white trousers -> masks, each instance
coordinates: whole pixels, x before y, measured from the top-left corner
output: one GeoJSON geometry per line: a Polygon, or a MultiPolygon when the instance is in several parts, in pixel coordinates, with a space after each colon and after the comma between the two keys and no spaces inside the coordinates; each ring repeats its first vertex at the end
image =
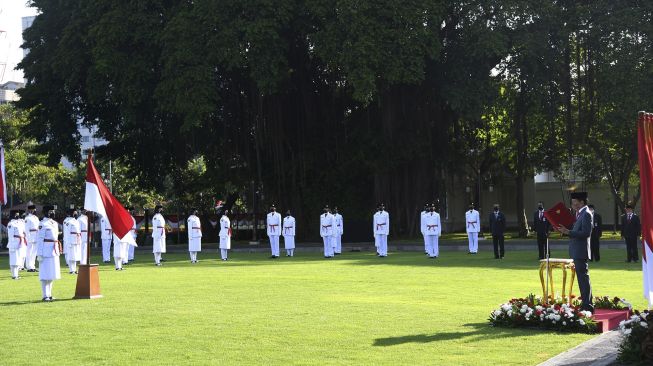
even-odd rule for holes
{"type": "Polygon", "coordinates": [[[77,262],[73,260],[71,260],[67,262],[69,268],[69,272],[76,272],[77,270],[77,262]]]}
{"type": "Polygon", "coordinates": [[[42,293],[44,298],[51,297],[52,297],[53,280],[41,280],[42,293]]]}
{"type": "Polygon", "coordinates": [[[128,261],[130,261],[134,260],[134,256],[135,246],[131,245],[129,245],[128,252],[128,261]]]}
{"type": "Polygon", "coordinates": [[[424,237],[427,244],[427,252],[430,258],[431,257],[435,257],[439,256],[439,237],[436,235],[428,235],[424,237]]]}
{"type": "Polygon", "coordinates": [[[197,259],[197,252],[195,251],[191,251],[189,252],[190,256],[190,260],[192,261],[196,261],[197,259]]]}
{"type": "Polygon", "coordinates": [[[102,239],[102,250],[103,262],[109,262],[111,257],[110,255],[112,239],[102,239]]]}
{"type": "Polygon", "coordinates": [[[294,256],[294,249],[286,249],[286,251],[287,255],[291,257],[294,256]]]}
{"type": "Polygon", "coordinates": [[[271,249],[271,255],[274,256],[279,256],[279,235],[270,235],[269,237],[271,249]]]}
{"type": "Polygon", "coordinates": [[[161,260],[161,253],[159,252],[153,253],[154,255],[154,259],[156,264],[159,264],[161,260]]]}
{"type": "Polygon", "coordinates": [[[81,255],[80,264],[82,265],[86,265],[87,263],[87,247],[88,247],[87,243],[83,242],[82,241],[81,248],[81,255]]]}
{"type": "Polygon", "coordinates": [[[333,257],[334,255],[334,251],[333,240],[335,239],[331,236],[325,236],[324,238],[323,236],[324,250],[324,256],[327,257],[333,257]]]}
{"type": "Polygon", "coordinates": [[[221,259],[223,259],[223,260],[228,258],[228,249],[222,249],[220,250],[221,252],[221,259]]]}
{"type": "Polygon", "coordinates": [[[375,237],[375,243],[377,243],[378,251],[379,256],[387,256],[387,235],[383,234],[376,234],[375,237]]]}
{"type": "Polygon", "coordinates": [[[339,234],[334,237],[335,244],[334,247],[334,252],[340,254],[342,251],[342,240],[341,242],[342,235],[339,234]]]}
{"type": "Polygon", "coordinates": [[[13,265],[15,266],[10,266],[10,270],[12,278],[16,278],[19,277],[19,268],[21,268],[17,265],[13,265]]]}
{"type": "Polygon", "coordinates": [[[423,234],[424,241],[425,253],[429,254],[430,256],[429,252],[428,236],[427,238],[427,236],[423,234]]]}
{"type": "Polygon", "coordinates": [[[473,253],[477,253],[478,251],[478,232],[470,232],[468,233],[469,245],[469,252],[473,253]]]}
{"type": "Polygon", "coordinates": [[[32,242],[27,244],[27,250],[25,262],[25,268],[29,270],[37,268],[35,266],[37,254],[37,247],[36,242],[32,242]]]}

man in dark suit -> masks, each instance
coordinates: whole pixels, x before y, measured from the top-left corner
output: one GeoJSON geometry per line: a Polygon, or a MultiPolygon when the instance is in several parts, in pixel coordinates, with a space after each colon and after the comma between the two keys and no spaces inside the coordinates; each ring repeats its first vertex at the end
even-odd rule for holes
{"type": "Polygon", "coordinates": [[[546,250],[548,238],[549,234],[551,230],[551,226],[549,222],[544,215],[544,207],[543,202],[539,201],[538,204],[538,210],[534,212],[533,221],[533,227],[537,235],[537,239],[538,251],[539,259],[546,259],[546,250]]]}
{"type": "Polygon", "coordinates": [[[588,208],[593,217],[593,224],[590,243],[591,249],[591,256],[590,261],[600,262],[600,238],[602,235],[602,220],[601,215],[596,212],[593,204],[589,204],[588,208]]]}
{"type": "Polygon", "coordinates": [[[590,239],[592,228],[592,216],[587,207],[587,192],[571,192],[571,204],[576,213],[576,221],[571,230],[561,226],[557,227],[559,231],[570,236],[569,254],[574,263],[581,295],[583,310],[594,312],[594,308],[592,302],[592,296],[591,285],[588,270],[588,260],[590,256],[590,239]]]}
{"type": "Polygon", "coordinates": [[[633,212],[633,206],[630,204],[626,204],[626,214],[622,216],[621,237],[625,239],[627,250],[627,258],[626,262],[632,262],[630,261],[638,262],[638,247],[637,243],[638,239],[641,235],[641,225],[639,217],[633,212]]]}
{"type": "Polygon", "coordinates": [[[500,259],[504,258],[505,251],[504,248],[504,235],[505,231],[506,223],[505,215],[501,212],[498,204],[495,204],[493,212],[489,216],[490,230],[492,235],[493,241],[495,259],[500,259]]]}

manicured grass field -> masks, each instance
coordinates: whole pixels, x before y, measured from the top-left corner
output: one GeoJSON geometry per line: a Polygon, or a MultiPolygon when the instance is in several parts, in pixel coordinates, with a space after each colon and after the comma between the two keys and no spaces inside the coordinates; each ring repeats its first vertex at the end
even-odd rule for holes
{"type": "MultiPolygon", "coordinates": [[[[101,265],[100,276],[104,298],[96,300],[72,300],[76,278],[65,271],[54,287],[55,303],[42,303],[38,275],[24,272],[21,280],[11,280],[6,257],[0,259],[0,364],[99,365],[261,364],[286,365],[535,365],[592,337],[588,335],[491,328],[487,321],[489,312],[508,299],[540,292],[536,254],[529,252],[508,252],[505,260],[494,260],[488,251],[474,256],[456,252],[443,252],[438,260],[429,260],[420,253],[392,253],[386,258],[377,258],[373,253],[346,253],[332,260],[325,260],[316,253],[299,253],[293,258],[267,259],[267,254],[233,253],[229,262],[218,261],[215,251],[200,253],[200,263],[191,266],[185,254],[167,254],[165,266],[153,267],[151,254],[137,253],[137,261],[122,272],[115,272],[112,265],[101,265]]],[[[601,263],[589,265],[595,295],[617,295],[630,299],[636,308],[646,307],[641,292],[641,264],[625,264],[622,251],[604,250],[601,263]]],[[[553,256],[566,257],[562,251],[553,256]]]]}

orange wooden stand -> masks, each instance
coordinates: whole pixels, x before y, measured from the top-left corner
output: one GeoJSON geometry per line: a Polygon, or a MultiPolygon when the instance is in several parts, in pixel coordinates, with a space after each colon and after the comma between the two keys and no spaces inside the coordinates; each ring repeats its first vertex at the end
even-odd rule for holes
{"type": "Polygon", "coordinates": [[[74,299],[94,299],[102,297],[100,289],[99,274],[98,272],[99,264],[91,264],[89,265],[79,265],[76,288],[74,299]]]}

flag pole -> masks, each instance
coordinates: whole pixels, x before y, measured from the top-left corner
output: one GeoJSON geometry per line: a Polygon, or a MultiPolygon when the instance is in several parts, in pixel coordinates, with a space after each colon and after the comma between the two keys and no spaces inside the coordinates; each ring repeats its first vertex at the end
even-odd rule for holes
{"type": "MultiPolygon", "coordinates": [[[[78,275],[74,299],[93,299],[102,297],[100,289],[99,272],[99,264],[91,264],[91,241],[93,237],[91,227],[91,223],[95,223],[95,212],[91,211],[86,211],[89,215],[87,223],[87,260],[85,265],[80,265],[78,275]]],[[[89,148],[88,154],[87,167],[92,161],[93,150],[89,148]]]]}
{"type": "MultiPolygon", "coordinates": [[[[0,227],[2,226],[2,207],[6,204],[5,200],[6,184],[4,173],[4,169],[0,174],[2,174],[0,178],[2,185],[2,191],[0,191],[0,227]]],[[[4,168],[4,146],[2,140],[0,140],[0,152],[2,159],[2,164],[3,164],[1,168],[4,168]]],[[[3,237],[2,230],[0,230],[0,248],[2,247],[3,237]]],[[[8,227],[7,230],[7,238],[9,237],[8,234],[8,227]]]]}

